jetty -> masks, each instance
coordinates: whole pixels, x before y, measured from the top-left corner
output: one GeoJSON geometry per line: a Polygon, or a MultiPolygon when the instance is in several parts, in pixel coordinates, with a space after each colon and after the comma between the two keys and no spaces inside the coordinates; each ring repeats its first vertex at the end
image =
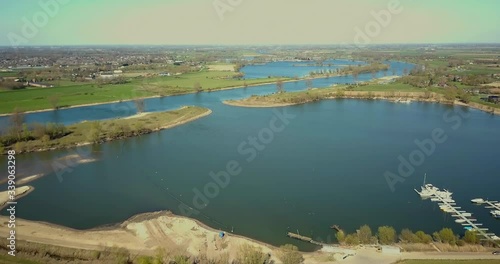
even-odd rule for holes
{"type": "Polygon", "coordinates": [[[500,202],[496,201],[493,201],[485,200],[481,198],[475,198],[477,199],[472,199],[471,202],[480,205],[487,205],[484,207],[488,209],[492,209],[490,212],[491,215],[495,218],[499,219],[500,217],[500,202]]]}
{"type": "Polygon", "coordinates": [[[290,232],[288,232],[287,235],[288,237],[296,239],[307,242],[317,245],[322,246],[324,246],[324,244],[320,242],[315,241],[311,238],[310,237],[302,236],[302,235],[290,232]]]}
{"type": "MultiPolygon", "coordinates": [[[[446,190],[442,190],[436,187],[431,184],[424,184],[421,191],[417,193],[424,199],[430,199],[434,202],[438,202],[439,206],[441,210],[452,215],[452,217],[457,218],[454,222],[461,224],[465,230],[477,232],[477,235],[483,237],[481,240],[487,240],[497,244],[500,242],[500,238],[493,233],[488,233],[488,228],[484,228],[482,223],[478,223],[476,219],[472,218],[472,214],[465,211],[461,210],[461,207],[457,207],[455,202],[452,198],[452,193],[446,190]]],[[[480,201],[477,199],[476,203],[480,201]]]]}

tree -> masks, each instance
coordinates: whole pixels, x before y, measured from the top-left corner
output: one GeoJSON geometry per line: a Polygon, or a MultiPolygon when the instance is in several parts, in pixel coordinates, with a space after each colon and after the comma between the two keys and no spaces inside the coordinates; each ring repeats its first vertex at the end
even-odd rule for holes
{"type": "Polygon", "coordinates": [[[307,89],[312,89],[313,85],[313,81],[311,79],[307,79],[305,82],[307,89]]]}
{"type": "Polygon", "coordinates": [[[421,242],[420,238],[410,230],[408,229],[403,229],[400,234],[399,236],[399,240],[402,242],[407,243],[417,243],[421,242]]]}
{"type": "Polygon", "coordinates": [[[360,243],[359,238],[357,234],[348,234],[345,238],[345,240],[344,240],[347,245],[359,245],[360,243]]]}
{"type": "Polygon", "coordinates": [[[371,242],[372,234],[371,228],[367,225],[362,225],[358,231],[358,237],[360,241],[360,243],[364,244],[368,244],[371,242]]]}
{"type": "Polygon", "coordinates": [[[53,95],[48,98],[48,100],[54,110],[57,110],[59,107],[59,101],[60,97],[57,95],[53,95]]]}
{"type": "Polygon", "coordinates": [[[439,233],[438,232],[434,232],[432,235],[433,240],[437,242],[442,242],[442,240],[439,233]]]}
{"type": "Polygon", "coordinates": [[[16,137],[19,141],[20,140],[22,136],[22,132],[23,124],[25,120],[25,115],[23,111],[16,107],[10,117],[11,128],[10,126],[12,136],[16,137]]]}
{"type": "Polygon", "coordinates": [[[443,229],[439,231],[439,236],[442,242],[452,244],[456,244],[457,239],[455,235],[451,229],[449,228],[443,228],[443,229]]]}
{"type": "Polygon", "coordinates": [[[193,85],[193,89],[194,88],[197,93],[198,91],[198,93],[203,91],[201,84],[198,82],[197,82],[193,85]]]}
{"type": "Polygon", "coordinates": [[[396,232],[394,228],[392,227],[386,226],[382,226],[378,228],[378,235],[379,241],[381,244],[385,244],[387,245],[395,243],[396,239],[396,232]]]}
{"type": "Polygon", "coordinates": [[[339,230],[335,235],[336,238],[339,243],[343,243],[345,242],[345,238],[346,238],[345,234],[343,230],[339,230]]]}
{"type": "Polygon", "coordinates": [[[456,97],[456,92],[454,88],[446,88],[444,92],[444,96],[447,101],[454,102],[456,97]]]}
{"type": "Polygon", "coordinates": [[[91,123],[90,138],[92,141],[92,142],[96,143],[99,142],[101,135],[102,127],[100,122],[99,121],[95,121],[91,123]]]}
{"type": "Polygon", "coordinates": [[[466,104],[470,102],[471,98],[471,95],[463,90],[464,89],[458,89],[458,96],[459,100],[466,104]]]}
{"type": "Polygon", "coordinates": [[[278,93],[283,93],[284,91],[284,85],[283,81],[279,80],[276,83],[276,88],[278,93]]]}
{"type": "Polygon", "coordinates": [[[353,75],[353,79],[355,83],[357,83],[359,74],[357,71],[354,71],[352,75],[353,75]]]}
{"type": "Polygon", "coordinates": [[[145,108],[145,103],[144,99],[140,98],[135,100],[134,99],[134,103],[136,107],[138,113],[140,113],[144,112],[145,108]]]}
{"type": "Polygon", "coordinates": [[[262,252],[260,248],[247,244],[243,244],[239,249],[237,258],[240,264],[262,264],[267,260],[266,255],[262,252]]]}
{"type": "Polygon", "coordinates": [[[478,237],[477,238],[477,233],[474,231],[469,231],[469,230],[465,232],[465,235],[463,239],[466,243],[471,244],[478,244],[480,241],[478,237]]]}
{"type": "Polygon", "coordinates": [[[432,242],[432,236],[422,231],[417,231],[415,234],[419,239],[421,243],[427,244],[432,242]]]}
{"type": "Polygon", "coordinates": [[[281,246],[277,254],[279,259],[281,260],[283,264],[298,264],[303,263],[304,259],[302,255],[298,250],[299,249],[295,246],[290,244],[286,244],[286,245],[281,246]]]}

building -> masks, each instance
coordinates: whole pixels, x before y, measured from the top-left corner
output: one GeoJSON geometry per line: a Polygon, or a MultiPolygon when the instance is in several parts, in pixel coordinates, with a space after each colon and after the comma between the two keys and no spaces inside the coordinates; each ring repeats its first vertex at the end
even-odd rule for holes
{"type": "Polygon", "coordinates": [[[27,86],[42,88],[47,88],[54,87],[53,85],[49,84],[34,82],[27,82],[27,86]]]}
{"type": "Polygon", "coordinates": [[[488,96],[487,101],[491,103],[495,103],[496,104],[500,102],[500,97],[495,95],[496,96],[488,96]]]}

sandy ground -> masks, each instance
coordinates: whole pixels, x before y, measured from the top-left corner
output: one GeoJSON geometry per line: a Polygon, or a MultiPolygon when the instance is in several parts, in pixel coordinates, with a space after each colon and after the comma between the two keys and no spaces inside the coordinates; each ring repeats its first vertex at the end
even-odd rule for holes
{"type": "MultiPolygon", "coordinates": [[[[174,255],[185,253],[196,256],[203,253],[210,257],[215,258],[226,252],[234,259],[241,244],[249,244],[261,248],[264,253],[273,253],[274,247],[250,239],[228,234],[223,239],[219,238],[219,231],[209,228],[194,220],[173,215],[167,212],[157,212],[138,215],[128,220],[116,227],[112,228],[81,231],[50,224],[17,219],[17,229],[18,239],[28,241],[72,248],[93,249],[101,250],[106,246],[110,247],[114,246],[126,248],[133,252],[146,255],[155,253],[156,248],[162,248],[174,255]]],[[[0,236],[5,238],[8,232],[7,228],[0,228],[0,236]]],[[[0,227],[9,218],[0,216],[0,227]]]]}
{"type": "Polygon", "coordinates": [[[33,181],[39,178],[44,176],[44,174],[37,174],[35,175],[34,175],[22,178],[22,179],[16,181],[16,184],[20,185],[25,184],[29,182],[33,181]]]}
{"type": "MultiPolygon", "coordinates": [[[[206,226],[195,220],[174,215],[165,211],[137,215],[119,225],[99,229],[83,230],[76,230],[51,224],[31,221],[16,218],[16,233],[19,240],[71,248],[76,248],[92,250],[102,250],[106,247],[122,247],[128,249],[131,253],[145,255],[155,255],[157,248],[161,248],[171,255],[187,254],[195,256],[205,254],[210,258],[216,258],[228,253],[230,259],[234,259],[242,244],[249,244],[259,248],[265,253],[271,254],[273,260],[280,263],[277,257],[276,247],[247,238],[228,233],[224,238],[219,238],[219,231],[206,226]]],[[[303,253],[306,264],[319,263],[367,263],[388,264],[403,259],[493,259],[500,258],[490,253],[444,253],[437,252],[390,254],[378,253],[374,247],[362,247],[355,250],[355,254],[343,259],[344,255],[325,252],[303,253]]],[[[8,230],[4,225],[8,218],[0,215],[0,237],[6,237],[8,230]]]]}
{"type": "MultiPolygon", "coordinates": [[[[23,186],[21,187],[17,187],[15,191],[16,195],[15,194],[15,199],[14,201],[18,199],[32,191],[34,188],[30,186],[23,186]]],[[[10,201],[8,191],[3,191],[5,192],[0,192],[0,209],[2,209],[5,205],[6,203],[10,201]]]]}

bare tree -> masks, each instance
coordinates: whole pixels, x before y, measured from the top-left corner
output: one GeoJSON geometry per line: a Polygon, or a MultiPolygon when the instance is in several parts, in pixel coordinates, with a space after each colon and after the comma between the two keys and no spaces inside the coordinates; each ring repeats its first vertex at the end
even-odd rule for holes
{"type": "Polygon", "coordinates": [[[10,117],[10,119],[11,127],[10,127],[12,135],[16,137],[18,139],[20,139],[22,135],[23,126],[25,119],[25,115],[23,111],[16,107],[10,117]]]}
{"type": "Polygon", "coordinates": [[[140,98],[135,100],[134,99],[134,103],[136,107],[138,113],[141,113],[145,111],[145,103],[144,99],[140,98]]]}
{"type": "Polygon", "coordinates": [[[203,90],[201,84],[198,82],[197,82],[193,85],[193,89],[194,88],[196,92],[202,92],[203,90]]]}
{"type": "Polygon", "coordinates": [[[307,79],[305,83],[307,88],[308,89],[312,89],[313,85],[313,83],[311,79],[307,79]]]}
{"type": "Polygon", "coordinates": [[[282,80],[278,80],[276,83],[276,88],[278,93],[283,93],[284,91],[284,84],[282,80]]]}
{"type": "Polygon", "coordinates": [[[50,103],[54,110],[57,110],[59,107],[59,101],[60,97],[57,95],[53,95],[48,98],[49,103],[50,103]]]}

